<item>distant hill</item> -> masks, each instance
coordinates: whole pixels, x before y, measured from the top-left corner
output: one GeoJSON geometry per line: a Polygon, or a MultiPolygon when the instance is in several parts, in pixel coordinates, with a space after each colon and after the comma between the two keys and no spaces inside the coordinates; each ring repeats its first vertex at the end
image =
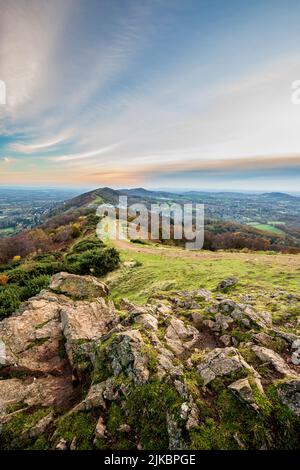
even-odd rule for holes
{"type": "Polygon", "coordinates": [[[270,193],[264,193],[260,195],[262,197],[276,199],[298,199],[298,197],[296,196],[291,195],[286,193],[278,192],[272,192],[270,193]]]}

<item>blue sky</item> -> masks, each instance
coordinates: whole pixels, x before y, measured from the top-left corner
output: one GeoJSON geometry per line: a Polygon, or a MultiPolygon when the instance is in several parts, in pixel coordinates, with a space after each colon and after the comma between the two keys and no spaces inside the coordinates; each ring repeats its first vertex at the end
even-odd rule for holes
{"type": "Polygon", "coordinates": [[[291,83],[300,78],[300,3],[296,1],[170,0],[12,0],[0,0],[0,77],[7,85],[7,105],[0,105],[0,184],[45,185],[95,187],[99,186],[126,187],[132,186],[242,190],[298,190],[300,171],[300,106],[291,105],[291,83]]]}

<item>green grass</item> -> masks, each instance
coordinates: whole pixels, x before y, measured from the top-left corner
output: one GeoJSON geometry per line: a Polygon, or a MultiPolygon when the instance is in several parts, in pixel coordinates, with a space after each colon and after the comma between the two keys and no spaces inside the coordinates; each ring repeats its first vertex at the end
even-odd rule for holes
{"type": "MultiPolygon", "coordinates": [[[[269,231],[278,234],[284,235],[285,233],[285,232],[271,224],[271,222],[268,224],[263,224],[252,222],[247,224],[250,225],[254,228],[264,231],[269,231]]],[[[274,223],[275,225],[275,222],[274,223]]],[[[277,222],[276,223],[277,225],[277,222]]]]}
{"type": "Polygon", "coordinates": [[[282,225],[282,226],[286,225],[286,223],[281,221],[268,221],[268,224],[273,225],[282,225]]]}
{"type": "Polygon", "coordinates": [[[142,304],[153,294],[160,291],[177,290],[190,290],[202,287],[210,289],[214,289],[221,280],[230,276],[237,276],[239,283],[233,292],[243,293],[252,289],[257,292],[263,288],[270,290],[277,288],[296,293],[298,288],[300,258],[295,255],[291,264],[285,255],[270,255],[257,253],[230,257],[226,254],[203,252],[203,259],[186,256],[170,257],[167,250],[160,250],[156,254],[141,252],[136,252],[121,250],[121,260],[135,260],[140,265],[134,268],[122,268],[108,275],[106,280],[109,284],[112,298],[117,302],[123,297],[142,304]]]}
{"type": "Polygon", "coordinates": [[[1,228],[0,231],[0,236],[4,235],[5,236],[12,234],[15,232],[15,228],[13,227],[7,227],[5,228],[1,228]]]}

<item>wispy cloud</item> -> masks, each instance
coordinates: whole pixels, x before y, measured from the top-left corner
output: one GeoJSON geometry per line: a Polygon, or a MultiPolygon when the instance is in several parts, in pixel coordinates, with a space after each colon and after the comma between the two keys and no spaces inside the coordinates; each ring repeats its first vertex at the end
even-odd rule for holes
{"type": "Polygon", "coordinates": [[[23,175],[25,181],[49,179],[59,181],[61,171],[71,183],[80,179],[93,185],[109,181],[132,184],[169,175],[178,175],[190,171],[211,171],[215,168],[227,172],[262,167],[298,165],[299,137],[300,107],[292,106],[290,100],[290,83],[300,75],[296,37],[299,29],[293,17],[273,14],[263,8],[260,12],[262,18],[268,18],[268,23],[259,27],[251,6],[236,6],[236,17],[231,19],[225,14],[215,18],[215,24],[211,25],[212,8],[204,2],[191,1],[188,6],[178,1],[94,0],[51,0],[0,0],[0,78],[6,81],[8,90],[8,106],[0,108],[0,159],[9,155],[13,162],[9,167],[12,175],[23,175]],[[240,33],[255,29],[255,36],[240,33]],[[34,165],[34,170],[26,172],[25,165],[34,165]],[[282,28],[280,37],[276,37],[276,26],[282,28]],[[248,23],[242,24],[246,7],[248,23]],[[253,47],[253,40],[261,47],[253,47]],[[272,51],[280,43],[279,51],[272,51]]]}
{"type": "Polygon", "coordinates": [[[81,160],[98,156],[103,154],[108,153],[119,146],[118,142],[117,144],[112,144],[108,146],[94,150],[89,152],[85,152],[77,154],[71,154],[53,157],[50,157],[51,160],[58,162],[64,162],[68,161],[81,160]]]}

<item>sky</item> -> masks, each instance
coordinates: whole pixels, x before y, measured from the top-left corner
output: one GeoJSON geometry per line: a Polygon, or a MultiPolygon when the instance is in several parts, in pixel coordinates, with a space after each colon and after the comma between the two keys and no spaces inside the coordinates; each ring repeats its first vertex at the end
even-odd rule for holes
{"type": "Polygon", "coordinates": [[[104,186],[123,187],[217,189],[228,190],[299,191],[300,169],[300,105],[292,104],[292,83],[300,78],[300,2],[296,0],[244,0],[74,0],[0,0],[0,80],[6,84],[6,104],[0,104],[0,185],[57,186],[93,188],[104,186]]]}

